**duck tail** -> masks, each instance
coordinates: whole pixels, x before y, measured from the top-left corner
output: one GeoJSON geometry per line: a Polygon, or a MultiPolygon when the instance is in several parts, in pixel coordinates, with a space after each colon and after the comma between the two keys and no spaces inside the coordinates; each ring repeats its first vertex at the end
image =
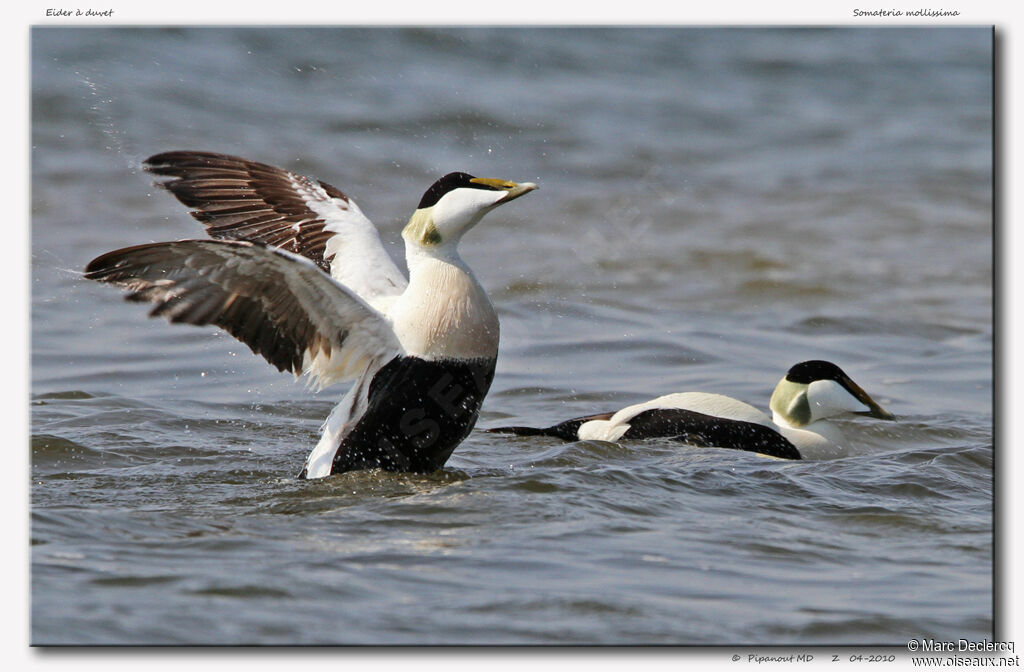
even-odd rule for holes
{"type": "Polygon", "coordinates": [[[493,433],[511,434],[519,436],[558,436],[554,431],[557,427],[540,428],[520,426],[510,426],[506,427],[500,427],[487,429],[486,432],[493,433]]]}
{"type": "Polygon", "coordinates": [[[540,428],[520,426],[499,427],[486,430],[491,433],[499,433],[512,434],[520,436],[546,436],[558,438],[567,441],[575,441],[579,440],[578,432],[582,424],[594,420],[608,420],[614,413],[602,413],[594,415],[571,419],[549,427],[540,428]]]}

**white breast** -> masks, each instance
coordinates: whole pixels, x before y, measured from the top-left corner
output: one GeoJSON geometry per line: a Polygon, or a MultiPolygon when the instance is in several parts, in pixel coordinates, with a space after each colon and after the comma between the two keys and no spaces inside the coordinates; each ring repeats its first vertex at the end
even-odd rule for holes
{"type": "Polygon", "coordinates": [[[396,335],[408,354],[431,360],[450,358],[461,359],[493,358],[497,356],[499,337],[499,325],[496,313],[484,290],[459,259],[426,258],[418,260],[414,269],[410,263],[411,280],[407,289],[392,305],[390,313],[396,335]]]}
{"type": "Polygon", "coordinates": [[[824,421],[820,421],[801,428],[794,428],[784,424],[778,424],[778,431],[798,449],[803,459],[814,460],[834,459],[847,456],[849,453],[845,445],[846,443],[839,429],[830,423],[824,421]]]}

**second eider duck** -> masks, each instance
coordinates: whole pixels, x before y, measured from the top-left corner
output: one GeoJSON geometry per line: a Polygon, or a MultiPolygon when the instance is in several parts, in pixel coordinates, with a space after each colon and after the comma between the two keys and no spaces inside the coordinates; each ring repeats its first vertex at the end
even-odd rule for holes
{"type": "Polygon", "coordinates": [[[616,411],[574,418],[549,427],[499,427],[487,431],[525,436],[552,436],[568,441],[597,440],[613,442],[655,438],[666,438],[694,446],[738,449],[784,459],[827,459],[846,455],[846,441],[839,429],[827,419],[844,414],[858,414],[891,421],[895,417],[879,405],[836,364],[821,360],[811,360],[794,365],[778,383],[769,402],[772,417],[744,402],[719,394],[692,392],[670,394],[616,411]]]}

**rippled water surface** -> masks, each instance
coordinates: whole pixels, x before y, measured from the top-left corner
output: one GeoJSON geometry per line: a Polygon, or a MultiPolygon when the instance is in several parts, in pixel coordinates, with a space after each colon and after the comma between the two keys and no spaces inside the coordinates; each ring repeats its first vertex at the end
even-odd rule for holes
{"type": "Polygon", "coordinates": [[[911,637],[993,638],[992,242],[991,31],[984,29],[46,29],[32,34],[32,643],[440,643],[901,644],[911,637]],[[497,374],[477,429],[437,475],[354,473],[306,483],[294,478],[342,387],[313,395],[222,333],[155,321],[112,289],[81,281],[79,271],[98,253],[135,243],[202,236],[201,228],[138,169],[142,158],[171,148],[223,151],[292,168],[335,184],[359,202],[401,258],[398,233],[426,185],[450,170],[540,183],[541,190],[488,216],[461,247],[501,314],[502,342],[497,374]],[[791,364],[814,357],[836,361],[899,419],[894,424],[858,419],[842,423],[856,446],[844,459],[799,463],[653,441],[627,445],[504,437],[479,431],[500,424],[547,424],[685,389],[725,393],[764,408],[774,384],[791,364]]]}

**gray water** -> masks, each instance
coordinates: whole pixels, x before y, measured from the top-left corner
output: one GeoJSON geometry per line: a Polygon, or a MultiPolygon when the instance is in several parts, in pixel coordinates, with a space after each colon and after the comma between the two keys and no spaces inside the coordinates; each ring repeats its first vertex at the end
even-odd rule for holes
{"type": "Polygon", "coordinates": [[[31,641],[35,644],[904,644],[910,637],[993,638],[992,159],[992,34],[984,28],[926,29],[101,29],[45,28],[32,33],[32,138],[31,641]],[[540,183],[541,190],[489,215],[461,246],[502,317],[502,344],[495,381],[476,430],[439,474],[421,476],[355,472],[308,483],[295,478],[342,386],[314,395],[223,333],[146,319],[146,309],[78,275],[90,258],[119,246],[204,235],[183,208],[139,171],[142,158],[171,148],[222,151],[291,168],[338,186],[357,201],[401,258],[398,233],[427,185],[449,170],[540,183]],[[505,424],[547,424],[685,389],[725,393],[761,407],[788,366],[812,357],[833,360],[899,418],[894,424],[858,418],[844,423],[854,454],[831,461],[789,462],[655,441],[624,445],[500,437],[479,430],[505,424]]]}

